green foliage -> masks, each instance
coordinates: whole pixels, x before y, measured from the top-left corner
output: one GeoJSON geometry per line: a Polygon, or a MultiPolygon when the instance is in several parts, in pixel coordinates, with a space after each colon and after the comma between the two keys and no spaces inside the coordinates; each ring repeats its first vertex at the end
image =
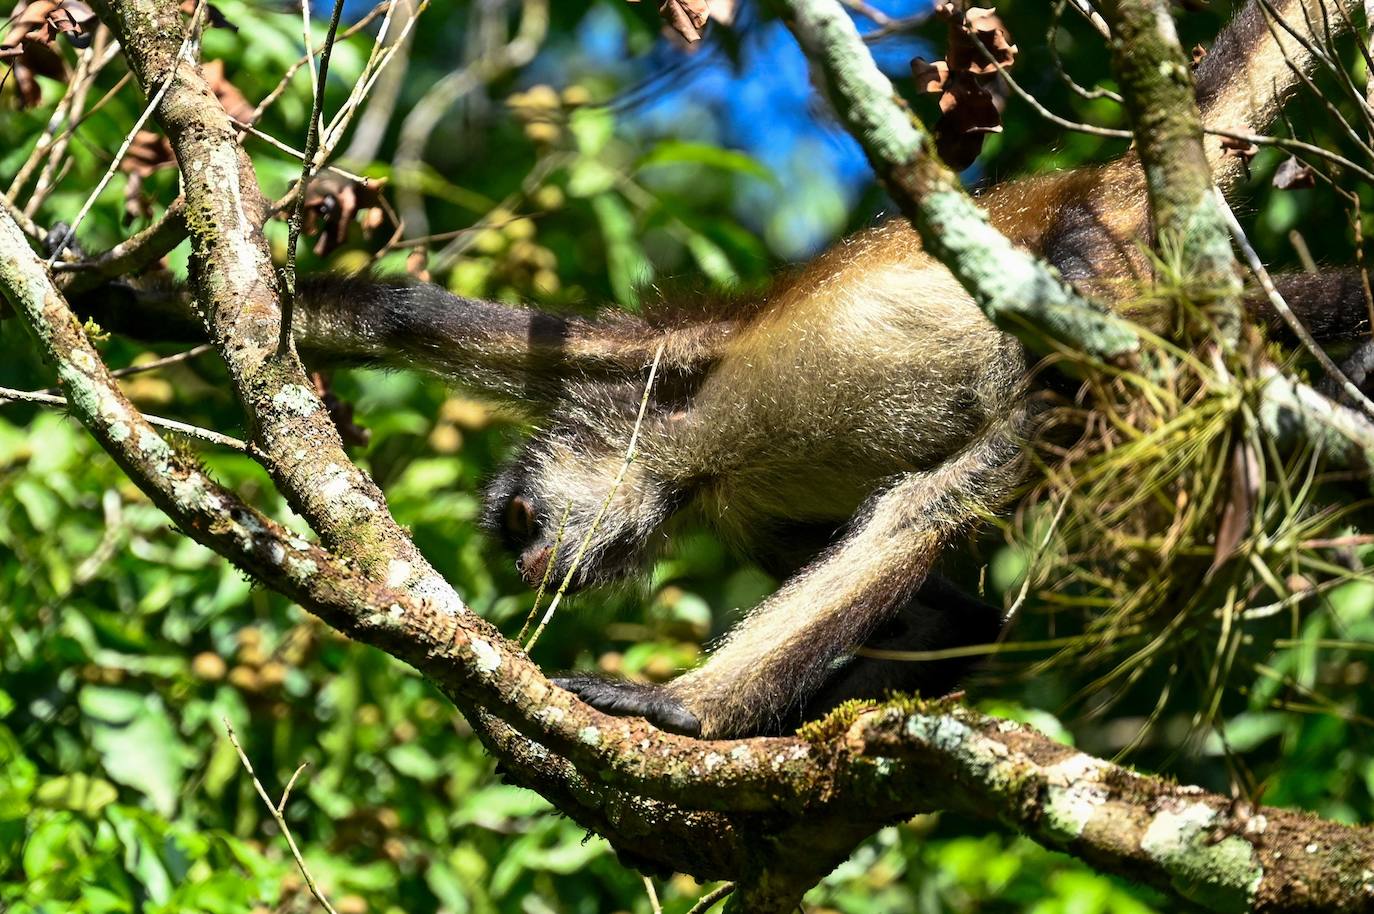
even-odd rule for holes
{"type": "MultiPolygon", "coordinates": [[[[380,653],[348,642],[175,532],[74,422],[54,411],[7,404],[0,413],[0,910],[12,912],[259,912],[315,909],[282,839],[223,732],[229,720],[271,796],[305,763],[284,812],[312,870],[340,912],[648,912],[642,880],[537,796],[501,783],[470,730],[432,687],[380,653]]],[[[657,39],[652,4],[558,1],[538,73],[501,74],[437,129],[418,173],[392,169],[393,138],[357,170],[418,194],[432,232],[432,278],[459,292],[580,307],[607,300],[634,306],[653,284],[694,273],[710,295],[763,282],[793,220],[835,227],[869,221],[873,207],[850,210],[820,179],[792,188],[758,235],[741,223],[737,201],[748,188],[777,182],[754,158],[720,147],[707,128],[668,137],[637,136],[612,100],[632,79],[623,61],[588,59],[575,40],[589,9],[609,10],[627,24],[630,53],[645,53],[657,39]]],[[[1284,615],[1277,654],[1219,709],[1227,746],[1244,755],[1267,799],[1353,822],[1374,818],[1374,772],[1367,644],[1374,640],[1374,586],[1356,583],[1329,592],[1330,613],[1284,615]]],[[[485,617],[516,632],[532,601],[507,560],[474,530],[479,487],[517,431],[511,420],[415,376],[362,371],[335,376],[333,386],[373,437],[356,455],[386,491],[391,509],[436,566],[485,617]]],[[[872,912],[1030,911],[1034,914],[1137,914],[1169,905],[1067,858],[950,815],[885,829],[809,896],[814,911],[872,912]]],[[[684,528],[641,591],[580,596],[553,621],[535,656],[547,669],[590,667],[659,679],[669,677],[775,582],[732,559],[717,541],[684,528]]],[[[1101,754],[1121,751],[1151,708],[1125,702],[1094,718],[1068,701],[1085,683],[1069,669],[1033,680],[993,676],[973,690],[989,709],[1101,754]]],[[[239,0],[215,0],[236,30],[208,29],[202,48],[251,103],[263,99],[301,52],[300,17],[239,0]]],[[[140,407],[241,436],[243,417],[213,356],[125,382],[140,407]]],[[[126,86],[83,119],[63,177],[34,215],[44,226],[74,216],[144,103],[126,86]]],[[[455,65],[484,4],[437,0],[417,31],[398,116],[455,65]]],[[[1043,124],[1015,107],[987,150],[999,173],[1073,166],[1114,152],[1110,142],[1074,134],[1046,144],[1043,124]]],[[[1179,720],[1162,721],[1135,759],[1219,790],[1228,788],[1220,736],[1180,755],[1179,720]]],[[[41,105],[16,111],[10,89],[0,89],[0,178],[7,187],[55,110],[63,87],[44,78],[41,105]]],[[[381,251],[390,223],[368,239],[355,225],[340,249],[316,256],[303,248],[300,269],[407,268],[407,250],[381,251]]],[[[200,450],[208,471],[275,517],[292,517],[257,465],[238,454],[200,450]]],[[[78,232],[87,250],[104,249],[147,222],[123,223],[126,176],[118,173],[78,232]]],[[[14,321],[0,321],[0,385],[38,389],[53,382],[14,321]]],[[[299,148],[308,114],[308,76],[300,71],[258,126],[299,148]]],[[[993,598],[1014,590],[1029,556],[994,543],[954,572],[974,583],[987,565],[993,598]]],[[[1260,210],[1260,240],[1270,252],[1305,214],[1330,215],[1324,204],[1278,194],[1260,210]]],[[[362,35],[341,44],[331,64],[327,111],[336,112],[362,71],[371,45],[362,35]]],[[[246,142],[267,195],[280,196],[300,174],[297,160],[251,136],[246,142]]],[[[1005,12],[1025,52],[1022,73],[1049,72],[1035,57],[1044,4],[1015,2],[1005,12]]],[[[1032,88],[1066,110],[1111,123],[1111,107],[1070,97],[1049,78],[1032,88]]],[[[1085,82],[1105,71],[1077,28],[1061,47],[1085,82]]],[[[702,890],[681,876],[658,886],[667,913],[681,914],[702,890]]],[[[163,169],[144,182],[154,218],[176,194],[175,174],[163,169]]],[[[99,344],[112,367],[156,353],[114,338],[99,344]]],[[[1042,605],[1026,607],[1025,640],[1056,635],[1042,605]]],[[[118,57],[100,77],[93,98],[114,88],[125,71],[118,57]]],[[[273,222],[268,235],[281,256],[285,226],[273,222]]],[[[185,273],[185,246],[168,259],[173,272],[185,273]]]]}

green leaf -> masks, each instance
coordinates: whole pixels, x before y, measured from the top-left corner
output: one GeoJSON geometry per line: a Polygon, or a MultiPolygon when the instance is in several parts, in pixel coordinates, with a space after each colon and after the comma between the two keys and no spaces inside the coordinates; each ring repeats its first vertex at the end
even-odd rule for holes
{"type": "Polygon", "coordinates": [[[703,143],[670,140],[658,144],[638,162],[637,169],[643,169],[674,164],[687,164],[700,165],[746,175],[774,184],[779,184],[776,176],[769,168],[747,154],[703,143]]]}
{"type": "Polygon", "coordinates": [[[80,813],[88,817],[95,817],[107,806],[117,799],[118,793],[114,785],[103,779],[78,772],[49,780],[40,785],[33,796],[37,804],[49,808],[67,810],[80,813]]]}
{"type": "Polygon", "coordinates": [[[639,303],[637,288],[653,278],[653,268],[636,238],[634,218],[619,197],[611,194],[602,194],[592,199],[592,206],[599,220],[607,250],[607,263],[611,285],[616,299],[623,304],[634,307],[639,303]]]}
{"type": "Polygon", "coordinates": [[[179,738],[160,700],[155,696],[143,696],[131,691],[106,688],[88,687],[82,690],[79,702],[90,729],[92,744],[101,757],[105,771],[112,779],[144,793],[159,812],[169,816],[175,809],[185,773],[187,749],[179,738]]]}
{"type": "Polygon", "coordinates": [[[430,753],[417,743],[407,743],[390,748],[385,754],[388,762],[398,772],[421,781],[427,782],[435,780],[443,774],[443,769],[430,753]]]}
{"type": "Polygon", "coordinates": [[[569,120],[568,126],[580,152],[585,156],[592,157],[602,152],[614,135],[615,120],[610,110],[604,107],[580,108],[573,112],[569,120]]]}

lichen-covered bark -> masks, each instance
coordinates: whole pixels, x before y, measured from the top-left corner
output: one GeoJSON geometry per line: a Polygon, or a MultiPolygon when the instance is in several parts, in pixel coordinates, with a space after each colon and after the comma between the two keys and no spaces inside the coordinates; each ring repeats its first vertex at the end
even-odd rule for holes
{"type": "Polygon", "coordinates": [[[1139,345],[1135,335],[1116,318],[1081,298],[1050,266],[1014,244],[989,224],[986,214],[970,199],[956,176],[938,159],[931,135],[902,102],[888,79],[879,71],[848,14],[837,0],[772,0],[810,58],[821,66],[839,117],[865,151],[878,176],[921,237],[924,248],[945,264],[994,323],[1034,344],[1061,343],[1088,355],[1110,360],[1130,353],[1139,345]]]}
{"type": "Polygon", "coordinates": [[[1202,122],[1196,102],[1188,60],[1178,38],[1168,0],[1106,0],[1102,10],[1111,28],[1112,65],[1135,136],[1159,247],[1166,262],[1176,263],[1188,287],[1192,303],[1212,309],[1225,337],[1234,342],[1242,325],[1241,284],[1228,230],[1214,199],[1212,170],[1204,150],[1202,122]]]}
{"type": "Polygon", "coordinates": [[[349,461],[335,428],[292,352],[277,353],[280,314],[277,279],[262,226],[270,211],[246,153],[238,143],[229,118],[193,61],[179,59],[183,45],[183,19],[173,0],[97,0],[96,12],[119,39],[136,78],[149,98],[170,79],[170,84],[154,114],[174,149],[182,175],[186,222],[192,243],[191,282],[210,337],[225,360],[259,446],[263,464],[293,508],[306,518],[328,548],[339,550],[372,577],[443,602],[454,613],[466,609],[451,588],[434,572],[386,510],[384,497],[369,477],[349,461]]]}

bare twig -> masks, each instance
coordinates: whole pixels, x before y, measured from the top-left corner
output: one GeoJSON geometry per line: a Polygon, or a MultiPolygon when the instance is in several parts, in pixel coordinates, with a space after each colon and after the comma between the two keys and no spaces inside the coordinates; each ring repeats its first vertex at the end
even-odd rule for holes
{"type": "Polygon", "coordinates": [[[1374,403],[1345,375],[1297,317],[1279,292],[1219,189],[1214,192],[1220,212],[1244,258],[1259,282],[1269,301],[1301,343],[1345,394],[1369,416],[1374,419],[1374,403]]]}
{"type": "MultiPolygon", "coordinates": [[[[29,199],[25,205],[25,213],[32,217],[57,185],[69,143],[74,134],[76,125],[82,121],[88,96],[97,76],[117,55],[119,50],[117,43],[109,41],[109,30],[102,28],[90,53],[82,55],[63,103],[64,111],[62,117],[70,127],[55,137],[50,133],[44,133],[49,142],[36,144],[35,153],[41,147],[46,158],[29,199]]],[[[53,132],[61,121],[55,117],[48,127],[53,132]]]]}
{"type": "MultiPolygon", "coordinates": [[[[295,304],[297,247],[304,217],[304,203],[309,185],[315,171],[315,157],[319,150],[322,112],[329,64],[335,42],[344,0],[335,0],[325,42],[320,56],[319,75],[315,78],[314,97],[309,123],[301,176],[297,186],[298,191],[289,227],[286,265],[283,270],[283,292],[278,353],[283,354],[291,351],[293,314],[295,304]]],[[[305,18],[307,53],[310,53],[309,6],[308,1],[302,5],[305,18]]],[[[315,71],[312,65],[311,71],[313,79],[315,71]]]]}
{"type": "Polygon", "coordinates": [[[300,775],[308,766],[309,762],[307,761],[301,763],[295,771],[284,788],[280,799],[276,807],[278,814],[284,814],[284,809],[292,789],[300,775]]]}
{"type": "Polygon", "coordinates": [[[1322,159],[1349,170],[1363,180],[1374,183],[1374,173],[1342,155],[1322,147],[1292,138],[1252,134],[1211,127],[1204,127],[1204,132],[1208,134],[1262,146],[1272,146],[1296,153],[1300,153],[1322,159]]]}
{"type": "Polygon", "coordinates": [[[651,364],[638,412],[620,468],[597,512],[586,534],[582,540],[555,595],[524,648],[527,653],[532,649],[558,607],[589,548],[593,537],[600,526],[616,494],[637,454],[638,439],[665,346],[660,341],[651,364]]]}
{"type": "Polygon", "coordinates": [[[709,909],[732,893],[735,888],[734,883],[726,882],[701,897],[686,914],[705,914],[709,909]]]}
{"type": "Polygon", "coordinates": [[[187,57],[203,11],[205,0],[198,0],[186,33],[176,57],[176,64],[150,99],[125,137],[107,170],[87,198],[69,227],[55,245],[47,261],[47,265],[50,270],[74,238],[79,227],[99,196],[112,178],[137,134],[152,114],[176,78],[178,68],[182,62],[188,62],[187,57]]]}
{"type": "MultiPolygon", "coordinates": [[[[306,154],[271,135],[260,130],[248,123],[231,118],[231,122],[235,128],[255,137],[299,160],[305,162],[306,154]]],[[[325,164],[319,169],[331,171],[351,181],[366,184],[370,179],[337,166],[325,164]]]]}
{"type": "Polygon", "coordinates": [[[1052,112],[1016,81],[985,45],[983,41],[971,35],[970,44],[978,49],[984,58],[996,68],[998,74],[1008,87],[1040,116],[1061,128],[1096,136],[1115,139],[1132,139],[1134,134],[1129,130],[1102,127],[1081,122],[1072,121],[1052,112]]]}
{"type": "MultiPolygon", "coordinates": [[[[311,893],[330,914],[338,914],[319,887],[304,860],[281,810],[278,805],[274,804],[254,772],[251,762],[239,743],[232,727],[227,718],[221,718],[230,742],[238,755],[243,766],[251,778],[256,791],[271,814],[286,841],[299,870],[311,893]]],[[[281,805],[284,806],[286,796],[284,792],[281,805]]],[[[296,780],[293,774],[292,783],[296,780]]],[[[297,776],[301,769],[297,769],[297,776]]]]}
{"type": "MultiPolygon", "coordinates": [[[[178,421],[144,413],[143,418],[152,425],[212,444],[246,453],[250,452],[250,445],[242,440],[203,428],[178,421]]],[[[68,407],[68,401],[63,397],[39,391],[24,391],[0,386],[0,406],[15,402],[28,402],[64,408],[68,407]]]]}
{"type": "MultiPolygon", "coordinates": [[[[156,370],[193,359],[213,349],[212,345],[207,343],[196,346],[191,349],[156,359],[150,362],[128,366],[111,372],[111,376],[115,378],[122,378],[156,370]]],[[[60,392],[58,387],[52,387],[39,391],[32,392],[50,395],[56,395],[60,392]]]]}

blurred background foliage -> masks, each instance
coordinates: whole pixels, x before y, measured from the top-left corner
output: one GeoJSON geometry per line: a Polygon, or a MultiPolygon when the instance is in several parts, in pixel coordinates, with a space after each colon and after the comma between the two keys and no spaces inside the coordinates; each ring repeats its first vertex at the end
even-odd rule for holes
{"type": "MultiPolygon", "coordinates": [[[[0,911],[306,911],[315,907],[224,733],[228,720],[273,795],[305,764],[284,811],[313,871],[340,912],[648,912],[652,906],[641,878],[536,796],[506,785],[452,707],[407,668],[342,638],[176,533],[71,419],[51,410],[10,403],[0,413],[0,911]]],[[[399,154],[407,117],[446,76],[490,55],[513,35],[523,5],[505,0],[433,0],[396,68],[395,100],[383,98],[337,149],[346,167],[380,179],[405,228],[384,212],[369,236],[345,223],[338,244],[302,251],[302,270],[424,271],[456,291],[571,308],[721,294],[762,285],[777,269],[878,218],[886,206],[854,144],[829,119],[796,45],[754,2],[716,5],[734,16],[693,50],[663,35],[653,5],[601,0],[522,4],[550,17],[527,61],[490,70],[437,119],[408,165],[399,154]]],[[[1082,700],[1089,672],[1069,667],[1027,676],[1028,662],[1000,661],[971,690],[971,700],[1096,752],[1193,782],[1351,822],[1374,820],[1374,760],[1367,655],[1374,638],[1374,584],[1363,579],[1363,549],[1345,550],[1346,582],[1277,616],[1282,640],[1262,630],[1263,662],[1242,669],[1221,701],[1218,727],[1195,733],[1196,688],[1159,714],[1154,699],[1171,685],[1166,664],[1110,704],[1082,700]]],[[[395,515],[477,611],[514,633],[532,603],[508,560],[474,529],[480,482],[520,432],[518,424],[432,379],[359,370],[334,376],[333,387],[372,437],[354,453],[387,492],[395,515]]],[[[977,823],[937,814],[882,831],[807,899],[814,912],[1011,911],[1132,914],[1170,907],[1163,899],[977,823]]],[[[690,527],[681,531],[644,585],[579,597],[556,619],[535,653],[547,669],[581,666],[661,680],[695,659],[708,639],[777,583],[690,527]]],[[[206,31],[203,52],[251,105],[266,97],[303,50],[299,11],[269,2],[215,0],[227,25],[206,31]]],[[[1290,231],[1301,230],[1320,260],[1348,263],[1360,240],[1346,202],[1325,189],[1269,193],[1267,180],[1282,157],[1267,150],[1254,159],[1248,218],[1256,243],[1273,263],[1296,262],[1290,231]]],[[[117,58],[100,75],[65,161],[31,215],[43,226],[73,218],[143,106],[117,58]]],[[[1052,128],[1015,100],[967,178],[975,183],[1107,159],[1125,144],[1052,128]]],[[[125,381],[139,406],[229,433],[244,433],[226,375],[210,355],[125,381]]],[[[1022,50],[1016,69],[1026,86],[1058,112],[1122,127],[1115,105],[1074,95],[1056,74],[1045,45],[1046,4],[1016,0],[997,5],[1022,50]]],[[[151,169],[132,195],[126,167],[101,195],[78,235],[85,250],[102,250],[156,217],[177,192],[173,169],[151,169]]],[[[0,86],[0,187],[17,175],[64,94],[60,81],[40,79],[41,101],[23,107],[12,80],[0,86]]],[[[948,569],[995,600],[1014,598],[1029,557],[993,532],[948,569]]],[[[204,449],[208,469],[276,517],[292,517],[255,463],[234,453],[204,449]]],[[[940,56],[943,27],[933,23],[874,42],[876,57],[910,95],[910,58],[940,56]]],[[[53,382],[19,327],[0,321],[0,385],[37,389],[53,382]]],[[[297,148],[303,145],[310,84],[300,71],[257,128],[297,148]]],[[[1068,15],[1058,50],[1082,84],[1106,79],[1106,54],[1091,30],[1068,15]]],[[[339,45],[330,69],[327,112],[340,107],[367,61],[375,25],[339,45]]],[[[265,192],[279,197],[299,175],[299,162],[267,142],[247,137],[265,192]]],[[[1340,149],[1353,143],[1311,102],[1293,109],[1296,135],[1340,149]]],[[[1031,596],[1014,637],[1033,643],[1074,625],[1031,596]]],[[[129,366],[175,350],[100,337],[109,365],[129,366]]],[[[682,876],[656,884],[665,912],[685,912],[702,888],[682,876]]],[[[1226,8],[1184,14],[1185,37],[1214,35],[1226,8]]],[[[895,0],[878,4],[892,18],[921,13],[921,4],[895,0]]],[[[270,236],[281,255],[287,233],[278,221],[270,236]]],[[[184,273],[185,246],[167,264],[184,273]]]]}

